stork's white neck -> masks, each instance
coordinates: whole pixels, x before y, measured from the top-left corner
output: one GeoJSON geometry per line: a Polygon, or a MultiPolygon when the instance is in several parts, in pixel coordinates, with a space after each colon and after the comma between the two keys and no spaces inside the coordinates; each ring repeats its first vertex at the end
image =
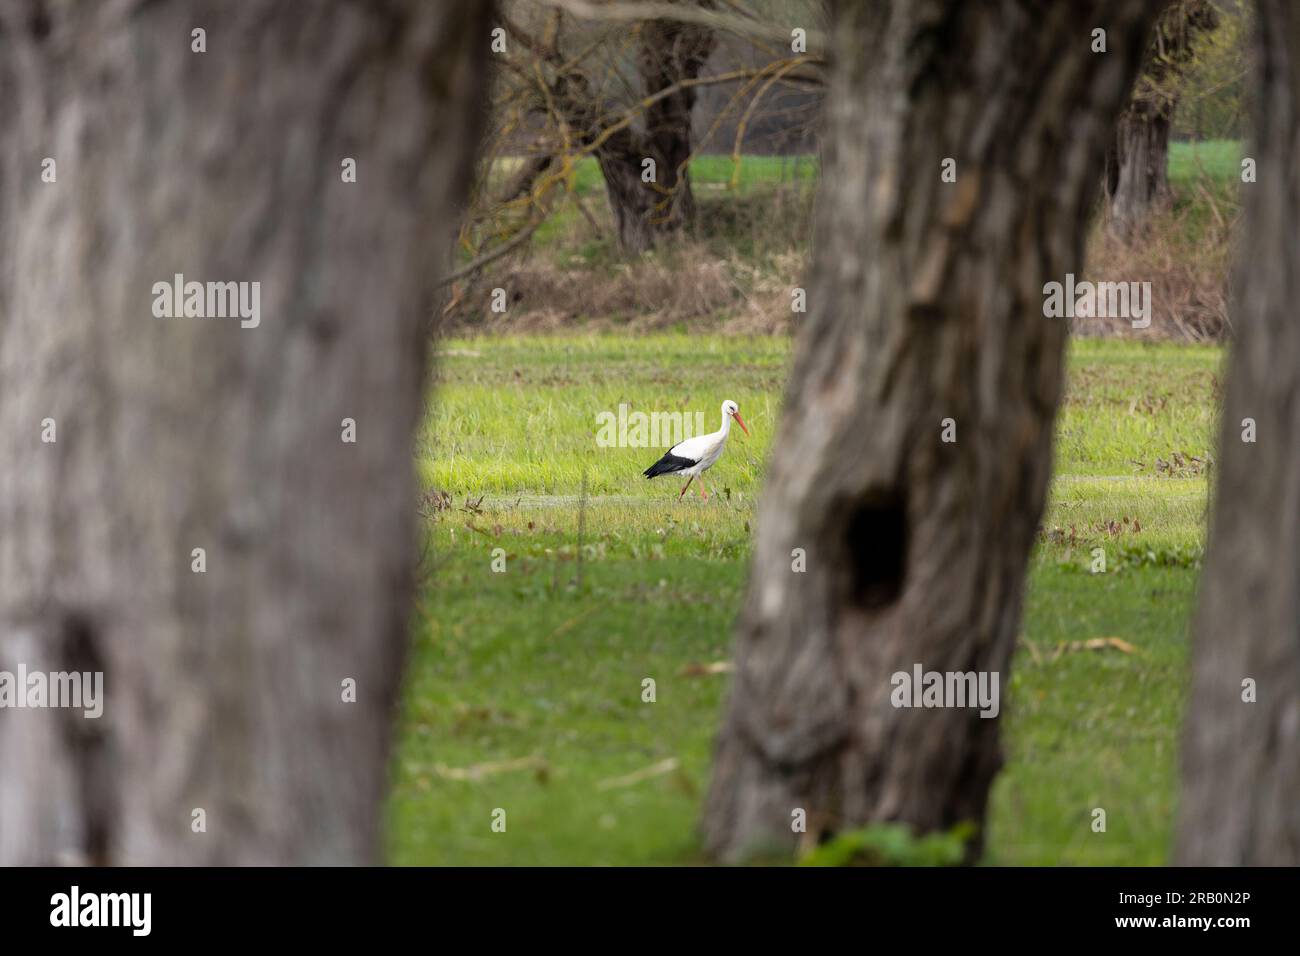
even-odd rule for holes
{"type": "Polygon", "coordinates": [[[725,438],[729,434],[729,430],[731,425],[731,416],[724,411],[722,414],[722,418],[721,427],[718,434],[725,438]]]}

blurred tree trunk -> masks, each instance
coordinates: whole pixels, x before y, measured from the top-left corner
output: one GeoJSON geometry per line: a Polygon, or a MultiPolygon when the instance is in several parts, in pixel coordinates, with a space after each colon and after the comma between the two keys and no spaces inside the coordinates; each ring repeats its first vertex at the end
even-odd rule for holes
{"type": "Polygon", "coordinates": [[[1249,155],[1258,161],[1258,182],[1247,186],[1245,229],[1238,274],[1233,343],[1225,398],[1212,529],[1193,632],[1193,681],[1183,746],[1183,779],[1177,861],[1189,865],[1300,865],[1300,329],[1293,308],[1300,295],[1300,232],[1300,171],[1292,155],[1300,130],[1300,8],[1286,0],[1263,0],[1258,4],[1255,145],[1249,155]],[[1255,441],[1244,441],[1248,418],[1253,424],[1255,441]]]}
{"type": "Polygon", "coordinates": [[[469,171],[488,42],[490,4],[210,2],[0,5],[0,123],[9,133],[0,149],[0,671],[103,670],[107,702],[99,721],[59,710],[0,710],[0,863],[354,863],[375,861],[413,574],[415,530],[411,438],[423,405],[426,337],[436,278],[469,171]],[[155,318],[154,282],[260,282],[260,326],[244,329],[237,318],[155,318]],[[41,182],[43,157],[56,160],[56,182],[41,182]],[[356,159],[356,183],[342,182],[343,158],[356,159]],[[194,28],[206,29],[206,52],[191,52],[194,28]],[[356,443],[342,442],[344,418],[356,420],[356,443]],[[55,420],[55,442],[41,441],[45,418],[55,420]],[[202,547],[207,571],[192,570],[202,547]]]}
{"type": "Polygon", "coordinates": [[[1040,6],[1015,0],[975,4],[931,2],[840,3],[833,10],[830,88],[808,319],[801,331],[774,458],[765,484],[749,586],[738,629],[735,679],[718,744],[703,824],[707,848],[725,861],[778,851],[876,821],[900,821],[926,832],[984,819],[989,787],[1000,763],[998,722],[972,709],[906,709],[891,707],[891,675],[912,670],[997,672],[1004,700],[1018,631],[1025,569],[1048,487],[1053,420],[1061,392],[1066,321],[1044,317],[1044,284],[1081,271],[1085,229],[1110,134],[1142,55],[1157,0],[1107,0],[1040,6]],[[1090,52],[1092,29],[1107,29],[1107,54],[1090,52]],[[941,181],[944,159],[955,159],[956,182],[941,181]],[[806,553],[806,572],[792,569],[797,548],[806,553]],[[799,809],[806,813],[808,834],[794,833],[799,809]],[[951,419],[956,441],[943,442],[945,419],[951,419]]]}

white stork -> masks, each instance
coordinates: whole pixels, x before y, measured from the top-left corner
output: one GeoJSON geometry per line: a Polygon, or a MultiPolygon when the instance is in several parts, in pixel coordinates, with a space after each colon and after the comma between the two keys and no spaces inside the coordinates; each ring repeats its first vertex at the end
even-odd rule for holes
{"type": "Polygon", "coordinates": [[[647,480],[665,474],[685,474],[688,479],[679,496],[679,501],[696,477],[700,476],[701,497],[707,501],[708,494],[703,485],[702,473],[708,469],[720,458],[727,439],[732,418],[746,434],[750,435],[735,402],[726,399],[721,406],[722,418],[721,427],[717,432],[693,437],[675,445],[658,461],[643,473],[647,480]]]}

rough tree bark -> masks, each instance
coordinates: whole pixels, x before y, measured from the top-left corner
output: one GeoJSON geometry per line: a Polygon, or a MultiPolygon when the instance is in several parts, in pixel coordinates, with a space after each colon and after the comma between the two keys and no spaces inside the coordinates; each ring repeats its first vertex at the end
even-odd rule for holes
{"type": "Polygon", "coordinates": [[[1300,212],[1300,171],[1295,164],[1294,145],[1300,137],[1300,8],[1287,0],[1263,0],[1258,4],[1255,145],[1249,154],[1258,162],[1258,181],[1247,187],[1244,243],[1239,265],[1233,343],[1224,408],[1212,529],[1193,632],[1193,682],[1185,730],[1177,862],[1193,865],[1300,865],[1300,453],[1300,328],[1293,309],[1300,296],[1300,238],[1295,225],[1300,212]],[[1243,441],[1245,418],[1254,421],[1255,442],[1243,441]],[[1247,702],[1246,679],[1254,681],[1254,702],[1247,702]]]}
{"type": "Polygon", "coordinates": [[[1044,284],[1080,270],[1085,228],[1113,124],[1126,97],[1159,2],[1120,0],[1042,5],[1018,0],[973,4],[840,1],[833,10],[831,86],[824,118],[827,156],[817,220],[809,317],[800,335],[774,458],[765,484],[747,596],[738,627],[735,675],[702,822],[708,850],[725,861],[792,849],[799,843],[873,821],[902,821],[923,832],[983,820],[988,790],[1000,762],[997,720],[980,718],[977,709],[895,709],[890,676],[920,663],[928,671],[996,671],[1005,691],[1021,608],[1022,579],[1048,485],[1052,424],[1061,388],[1065,322],[1044,317],[1044,284]],[[1092,29],[1108,30],[1108,53],[1089,52],[1092,29]],[[807,812],[808,837],[791,832],[794,809],[807,812]],[[941,163],[956,161],[956,183],[941,181],[941,163]],[[792,571],[793,550],[806,551],[806,572],[792,571]],[[947,418],[955,422],[956,442],[942,441],[947,418]]]}
{"type": "Polygon", "coordinates": [[[4,3],[0,13],[0,285],[0,671],[103,670],[107,704],[99,721],[52,710],[0,710],[0,863],[350,863],[374,861],[415,558],[411,435],[422,407],[425,336],[439,263],[466,183],[489,35],[489,4],[208,2],[4,3]],[[152,285],[180,273],[189,281],[260,281],[260,326],[242,329],[238,319],[154,317],[152,285]],[[357,159],[357,183],[340,180],[343,157],[357,159]],[[191,52],[192,29],[205,28],[207,53],[191,52]],[[42,183],[42,158],[54,158],[57,182],[42,183]],[[191,572],[194,548],[206,549],[206,573],[191,572]],[[342,442],[342,419],[356,420],[356,443],[342,442]],[[356,680],[356,703],[342,702],[342,681],[356,680]],[[206,832],[192,832],[192,810],[206,811],[206,832]],[[55,420],[55,442],[41,441],[44,418],[55,420]]]}
{"type": "Polygon", "coordinates": [[[1174,104],[1163,105],[1143,102],[1136,103],[1119,118],[1112,146],[1106,157],[1105,190],[1109,205],[1108,229],[1120,236],[1129,236],[1157,210],[1167,206],[1172,198],[1167,174],[1170,134],[1174,104]]]}
{"type": "MultiPolygon", "coordinates": [[[[686,164],[691,152],[692,113],[696,97],[695,89],[687,87],[659,99],[647,107],[640,126],[628,126],[603,139],[594,152],[605,183],[620,249],[628,255],[638,255],[652,248],[659,239],[678,232],[693,223],[695,206],[686,164]],[[655,181],[642,181],[644,159],[655,160],[655,181]]],[[[686,80],[695,80],[717,43],[713,30],[695,25],[657,20],[643,23],[638,58],[644,97],[650,98],[686,80]]],[[[588,92],[571,110],[587,144],[598,140],[609,117],[593,115],[598,100],[588,92]]]]}
{"type": "Polygon", "coordinates": [[[1170,0],[1158,18],[1131,101],[1119,119],[1107,153],[1104,185],[1109,207],[1107,229],[1122,237],[1130,237],[1158,210],[1167,206],[1172,198],[1168,175],[1169,144],[1182,74],[1192,57],[1196,34],[1216,28],[1219,15],[1209,0],[1170,0]]]}
{"type": "MultiPolygon", "coordinates": [[[[695,222],[695,206],[687,165],[692,149],[692,118],[696,97],[696,89],[688,87],[657,100],[647,108],[644,120],[645,152],[656,160],[657,181],[642,193],[648,200],[643,215],[658,236],[675,232],[695,222]]],[[[684,81],[696,79],[718,43],[714,31],[698,26],[657,19],[644,24],[640,61],[640,70],[646,97],[654,96],[684,81]]],[[[638,177],[640,170],[640,157],[634,157],[638,177]]]]}
{"type": "MultiPolygon", "coordinates": [[[[632,256],[648,251],[660,239],[694,223],[695,205],[686,163],[691,154],[693,109],[697,98],[694,87],[679,89],[650,103],[639,122],[606,134],[608,127],[623,116],[605,112],[603,100],[579,66],[567,61],[556,46],[536,41],[507,19],[508,29],[531,50],[565,69],[558,74],[550,91],[551,103],[563,116],[579,149],[598,144],[593,151],[603,177],[621,251],[632,256]],[[655,161],[655,182],[642,182],[644,159],[655,161]]],[[[650,20],[641,24],[636,56],[642,97],[649,100],[685,81],[697,79],[718,41],[713,29],[665,20],[650,20]]],[[[500,202],[512,201],[530,191],[539,178],[553,170],[559,158],[551,153],[529,157],[497,197],[500,202]]],[[[706,6],[712,0],[696,0],[706,6]]]]}

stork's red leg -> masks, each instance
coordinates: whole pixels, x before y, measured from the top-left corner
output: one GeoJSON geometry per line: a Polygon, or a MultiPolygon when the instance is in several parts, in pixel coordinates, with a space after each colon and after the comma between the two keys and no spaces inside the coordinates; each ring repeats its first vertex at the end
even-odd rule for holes
{"type": "Polygon", "coordinates": [[[686,484],[679,495],[679,501],[683,497],[686,491],[689,487],[695,476],[689,476],[686,484]]]}
{"type": "Polygon", "coordinates": [[[708,501],[708,493],[703,482],[702,475],[701,478],[701,482],[700,486],[701,496],[704,501],[708,501]]]}

